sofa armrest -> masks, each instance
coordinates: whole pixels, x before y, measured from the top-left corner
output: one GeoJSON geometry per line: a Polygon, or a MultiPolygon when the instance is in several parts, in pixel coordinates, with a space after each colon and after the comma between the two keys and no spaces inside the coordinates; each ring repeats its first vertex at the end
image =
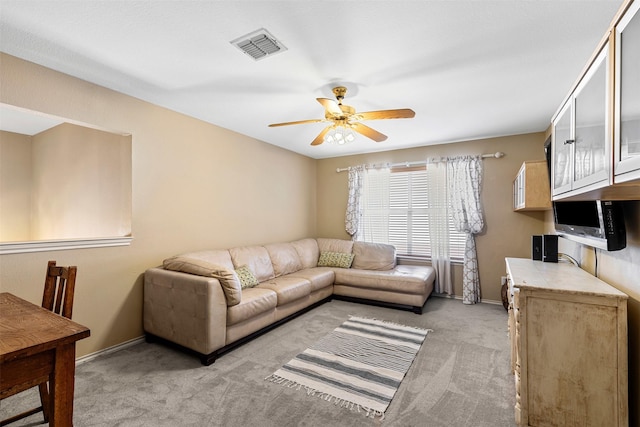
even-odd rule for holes
{"type": "Polygon", "coordinates": [[[219,281],[213,278],[166,270],[160,267],[148,269],[144,274],[144,304],[143,325],[145,332],[152,334],[206,355],[211,353],[225,345],[227,306],[225,296],[219,281]]]}

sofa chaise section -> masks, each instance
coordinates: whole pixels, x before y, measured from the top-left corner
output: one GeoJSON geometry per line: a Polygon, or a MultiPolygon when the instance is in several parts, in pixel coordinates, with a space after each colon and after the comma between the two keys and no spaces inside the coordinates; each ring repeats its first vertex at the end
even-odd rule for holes
{"type": "Polygon", "coordinates": [[[404,307],[418,314],[422,314],[422,308],[433,290],[436,271],[432,268],[425,268],[421,266],[403,265],[398,265],[394,269],[385,271],[376,271],[356,269],[335,269],[336,276],[333,291],[334,298],[348,301],[363,302],[387,307],[404,307]]]}

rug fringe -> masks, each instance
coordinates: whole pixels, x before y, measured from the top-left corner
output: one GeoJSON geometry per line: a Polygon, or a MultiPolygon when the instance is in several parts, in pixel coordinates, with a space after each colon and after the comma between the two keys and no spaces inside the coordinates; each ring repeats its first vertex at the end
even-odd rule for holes
{"type": "Polygon", "coordinates": [[[380,421],[384,420],[385,416],[384,412],[378,411],[335,396],[325,392],[322,392],[294,381],[279,376],[274,374],[272,374],[264,379],[268,381],[291,388],[297,388],[297,390],[301,390],[304,388],[307,395],[320,398],[328,402],[333,402],[334,405],[349,409],[353,412],[364,412],[367,417],[375,418],[378,417],[380,421]]]}

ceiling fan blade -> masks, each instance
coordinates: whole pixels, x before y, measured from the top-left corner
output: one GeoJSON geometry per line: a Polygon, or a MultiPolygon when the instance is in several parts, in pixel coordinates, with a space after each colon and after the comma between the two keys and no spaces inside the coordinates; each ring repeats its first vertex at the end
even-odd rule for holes
{"type": "Polygon", "coordinates": [[[355,123],[351,125],[352,129],[361,134],[377,142],[381,142],[386,140],[387,136],[361,123],[355,123]]]}
{"type": "Polygon", "coordinates": [[[279,123],[273,124],[269,124],[268,127],[275,127],[293,125],[322,122],[326,120],[323,119],[312,119],[308,120],[305,120],[289,122],[279,123]]]}
{"type": "Polygon", "coordinates": [[[408,118],[412,118],[415,116],[415,112],[410,109],[397,109],[393,110],[384,110],[364,112],[357,114],[361,120],[370,120],[391,119],[408,118]]]}
{"type": "Polygon", "coordinates": [[[332,114],[333,115],[342,116],[343,112],[337,102],[331,99],[325,98],[317,98],[318,102],[323,105],[323,106],[327,112],[332,114]]]}
{"type": "Polygon", "coordinates": [[[318,136],[313,140],[311,144],[312,146],[316,146],[322,144],[324,141],[324,137],[326,134],[331,128],[331,126],[327,126],[326,128],[322,130],[318,136]]]}

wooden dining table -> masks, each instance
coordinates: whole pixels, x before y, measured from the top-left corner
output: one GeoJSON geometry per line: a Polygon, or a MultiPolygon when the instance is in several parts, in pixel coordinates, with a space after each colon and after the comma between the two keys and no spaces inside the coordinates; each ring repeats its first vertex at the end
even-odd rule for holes
{"type": "Polygon", "coordinates": [[[44,381],[49,381],[50,401],[49,426],[73,426],[73,410],[76,342],[90,336],[90,329],[7,292],[0,294],[0,400],[16,393],[33,387],[44,381]]]}

